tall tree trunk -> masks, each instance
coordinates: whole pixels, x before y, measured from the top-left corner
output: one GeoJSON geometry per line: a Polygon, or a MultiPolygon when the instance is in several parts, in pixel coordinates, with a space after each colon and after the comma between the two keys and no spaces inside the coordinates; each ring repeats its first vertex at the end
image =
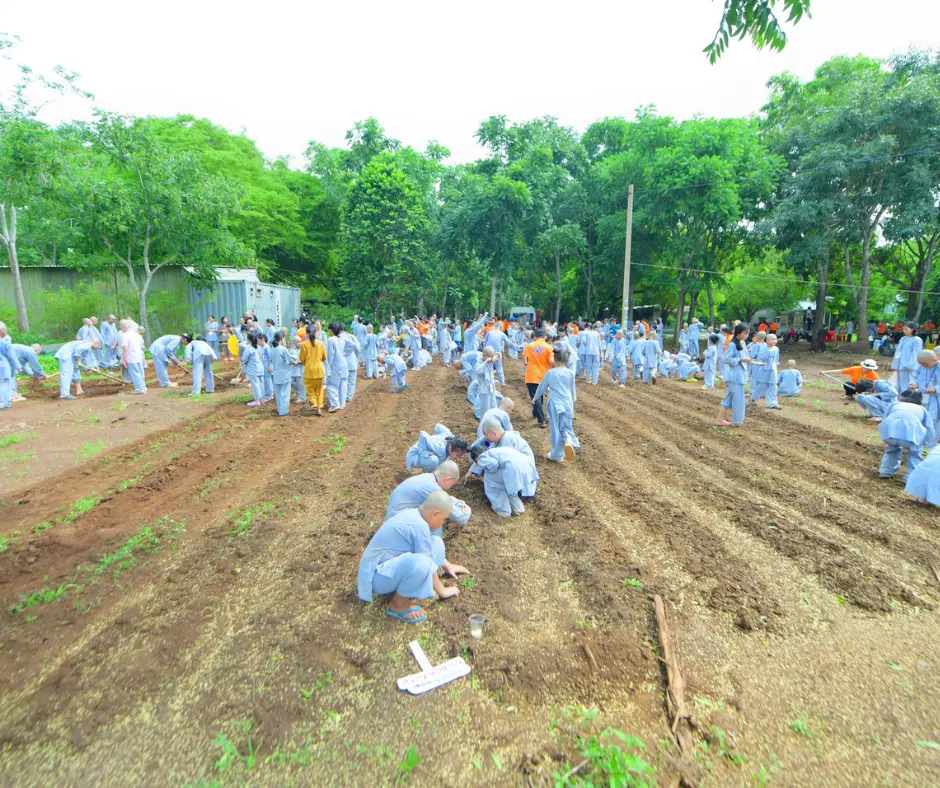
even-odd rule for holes
{"type": "Polygon", "coordinates": [[[919,323],[923,308],[926,286],[927,281],[932,269],[932,265],[938,239],[940,234],[936,234],[931,238],[926,251],[926,257],[922,266],[918,283],[917,306],[913,320],[919,323]]]}
{"type": "Polygon", "coordinates": [[[494,272],[491,279],[490,306],[489,311],[490,315],[495,315],[496,311],[497,282],[497,277],[494,272]]]}
{"type": "Polygon", "coordinates": [[[712,289],[711,282],[707,280],[706,285],[706,290],[709,312],[709,324],[714,331],[717,327],[715,325],[715,320],[714,297],[712,289]]]}
{"type": "Polygon", "coordinates": [[[828,282],[828,274],[830,262],[828,254],[825,258],[820,260],[817,264],[817,281],[816,296],[815,300],[816,304],[812,328],[812,340],[814,344],[814,350],[824,350],[824,346],[819,349],[815,344],[817,338],[825,323],[825,317],[826,301],[828,282]]]}
{"type": "Polygon", "coordinates": [[[586,270],[587,286],[586,298],[587,314],[592,317],[594,313],[593,306],[593,276],[591,250],[589,248],[586,253],[586,270]]]}
{"type": "Polygon", "coordinates": [[[631,277],[628,294],[628,303],[627,308],[628,318],[628,322],[632,327],[634,319],[633,313],[634,299],[634,292],[636,279],[631,277]]]}
{"type": "Polygon", "coordinates": [[[499,304],[499,314],[502,318],[505,316],[504,301],[504,283],[503,278],[504,277],[500,276],[499,283],[498,306],[499,304]]]}
{"type": "Polygon", "coordinates": [[[448,263],[443,276],[443,290],[442,299],[439,317],[443,318],[445,313],[447,300],[449,275],[452,264],[448,263]]]}
{"type": "Polygon", "coordinates": [[[685,285],[681,285],[679,299],[677,308],[675,329],[674,330],[674,347],[679,348],[679,336],[683,320],[683,316],[685,307],[685,301],[687,289],[685,285]]]}
{"type": "Polygon", "coordinates": [[[10,213],[8,221],[5,204],[0,203],[0,240],[7,249],[13,287],[18,327],[19,331],[26,332],[30,330],[28,317],[20,272],[16,243],[17,237],[17,214],[15,205],[10,204],[10,213]]]}
{"type": "Polygon", "coordinates": [[[690,301],[688,314],[689,316],[689,321],[694,315],[696,310],[697,304],[697,300],[699,295],[700,289],[695,289],[691,291],[690,301]]]}
{"type": "Polygon", "coordinates": [[[417,304],[417,313],[419,317],[425,317],[424,292],[422,288],[419,292],[417,304]]]}
{"type": "Polygon", "coordinates": [[[554,322],[557,323],[560,316],[560,310],[562,298],[562,287],[560,261],[560,253],[557,249],[554,256],[555,262],[556,288],[556,301],[554,318],[554,322]]]}

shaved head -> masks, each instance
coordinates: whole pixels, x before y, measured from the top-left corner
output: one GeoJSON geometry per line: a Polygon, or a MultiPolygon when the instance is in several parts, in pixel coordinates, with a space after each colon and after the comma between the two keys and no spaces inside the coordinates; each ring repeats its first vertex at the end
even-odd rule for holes
{"type": "Polygon", "coordinates": [[[451,477],[455,478],[459,477],[459,473],[460,473],[458,465],[453,460],[446,460],[437,467],[436,472],[439,479],[446,477],[451,477]]]}
{"type": "Polygon", "coordinates": [[[503,397],[500,403],[499,407],[508,414],[514,409],[514,401],[507,397],[503,397]]]}
{"type": "Polygon", "coordinates": [[[436,490],[428,495],[423,504],[421,505],[420,510],[425,519],[440,517],[441,523],[448,518],[452,511],[452,500],[450,496],[442,490],[436,490]]]}
{"type": "Polygon", "coordinates": [[[504,429],[502,424],[496,416],[488,416],[481,422],[481,429],[484,435],[487,435],[492,432],[503,433],[504,429]]]}

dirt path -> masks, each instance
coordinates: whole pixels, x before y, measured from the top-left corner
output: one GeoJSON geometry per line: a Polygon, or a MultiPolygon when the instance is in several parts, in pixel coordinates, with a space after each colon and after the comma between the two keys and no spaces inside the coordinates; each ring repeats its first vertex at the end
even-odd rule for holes
{"type": "MultiPolygon", "coordinates": [[[[414,783],[544,785],[579,762],[575,737],[612,727],[640,737],[663,785],[674,772],[649,593],[663,594],[685,669],[696,726],[697,766],[706,784],[869,784],[885,778],[930,785],[940,776],[939,662],[940,583],[929,564],[940,551],[936,514],[905,501],[898,486],[871,479],[878,448],[869,426],[842,414],[837,403],[753,413],[740,433],[712,428],[715,400],[698,387],[669,381],[654,387],[580,386],[575,426],[584,446],[576,465],[544,463],[548,433],[533,429],[522,404],[512,418],[534,448],[543,483],[525,515],[502,521],[489,510],[478,481],[454,491],[474,508],[469,526],[446,530],[448,557],[475,573],[455,600],[429,605],[429,622],[406,630],[355,598],[357,557],[382,518],[389,493],[403,476],[403,457],[419,431],[441,420],[462,436],[477,429],[458,375],[437,365],[409,376],[409,391],[389,396],[382,381],[363,382],[352,405],[336,417],[250,413],[235,401],[188,404],[154,432],[108,449],[95,459],[1,491],[0,596],[19,611],[0,617],[0,780],[7,784],[389,784],[409,775],[414,783]],[[462,654],[473,666],[474,676],[416,699],[398,692],[394,680],[417,670],[406,643],[418,636],[433,663],[462,654]],[[465,618],[473,611],[488,617],[483,641],[470,640],[465,618]],[[413,744],[419,761],[412,776],[400,768],[413,744]],[[43,588],[55,601],[29,603],[43,588]]],[[[34,416],[47,451],[58,445],[51,410],[34,416]]],[[[520,369],[511,363],[507,393],[524,403],[520,369]]],[[[101,414],[124,397],[101,396],[101,414]]]]}

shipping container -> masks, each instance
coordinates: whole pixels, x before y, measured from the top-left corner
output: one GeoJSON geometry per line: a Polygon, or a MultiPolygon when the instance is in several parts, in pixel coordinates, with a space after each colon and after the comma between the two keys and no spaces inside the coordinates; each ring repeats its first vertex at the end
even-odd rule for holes
{"type": "Polygon", "coordinates": [[[261,323],[270,318],[279,326],[284,325],[289,327],[291,321],[300,315],[300,288],[264,283],[258,279],[256,269],[219,269],[219,279],[213,291],[199,291],[191,289],[190,297],[193,316],[198,325],[203,325],[211,314],[218,320],[226,315],[231,323],[236,323],[245,312],[255,312],[261,323]]]}

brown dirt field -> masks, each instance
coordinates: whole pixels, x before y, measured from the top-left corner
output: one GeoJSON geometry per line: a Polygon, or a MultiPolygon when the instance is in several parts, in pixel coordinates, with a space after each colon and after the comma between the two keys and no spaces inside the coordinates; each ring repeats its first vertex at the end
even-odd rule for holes
{"type": "MultiPolygon", "coordinates": [[[[503,521],[488,510],[479,481],[453,491],[474,507],[469,526],[446,529],[448,557],[475,573],[457,599],[430,604],[428,623],[406,629],[355,598],[357,557],[379,523],[416,433],[442,420],[461,436],[477,429],[459,376],[438,366],[409,375],[409,391],[390,396],[383,381],[362,381],[352,406],[330,418],[249,413],[226,392],[206,404],[162,396],[100,396],[76,403],[29,403],[2,416],[40,436],[13,449],[37,448],[36,469],[0,488],[0,596],[6,606],[22,605],[37,590],[58,591],[59,599],[0,614],[0,783],[14,785],[308,785],[392,784],[412,744],[422,760],[408,780],[415,784],[546,785],[579,761],[576,734],[613,727],[643,739],[660,784],[669,784],[679,768],[669,736],[651,593],[663,595],[688,686],[696,746],[693,779],[707,785],[936,784],[940,779],[940,576],[940,526],[936,514],[905,499],[900,485],[871,478],[880,452],[875,429],[834,385],[811,388],[780,412],[754,409],[740,432],[713,427],[719,393],[671,380],[652,386],[580,385],[575,427],[584,448],[573,466],[544,462],[549,434],[531,427],[519,365],[509,363],[507,392],[519,403],[512,420],[533,445],[543,483],[524,515],[503,521]],[[420,697],[399,694],[393,681],[417,670],[406,644],[417,636],[434,664],[462,653],[474,675],[420,697]],[[98,436],[106,449],[86,462],[55,461],[98,436]],[[488,617],[483,641],[470,640],[465,617],[475,611],[488,617]],[[600,713],[594,722],[579,722],[571,707],[594,705],[600,713]],[[136,424],[110,426],[114,414],[136,424]],[[242,757],[225,757],[226,740],[242,757]]],[[[852,359],[799,357],[805,379],[852,359]]]]}

